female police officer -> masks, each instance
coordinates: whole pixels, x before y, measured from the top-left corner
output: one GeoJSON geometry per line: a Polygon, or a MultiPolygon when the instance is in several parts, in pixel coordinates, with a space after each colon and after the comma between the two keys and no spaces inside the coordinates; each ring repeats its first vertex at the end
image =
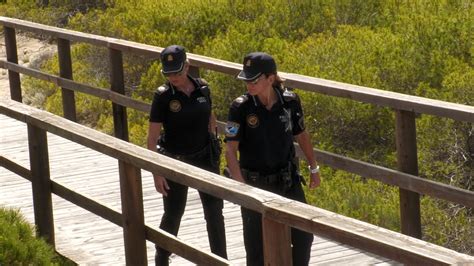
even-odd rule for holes
{"type": "MultiPolygon", "coordinates": [[[[237,78],[246,82],[247,93],[235,99],[230,107],[226,129],[226,158],[231,176],[237,180],[281,195],[302,202],[306,202],[300,179],[295,162],[295,151],[293,143],[294,138],[299,143],[309,164],[310,172],[310,188],[318,187],[320,183],[319,168],[315,160],[309,135],[305,129],[303,114],[299,97],[293,92],[283,88],[281,79],[277,74],[275,60],[269,55],[258,51],[245,56],[242,70],[237,78]],[[237,159],[237,152],[240,152],[240,165],[237,159]]],[[[263,265],[263,245],[262,241],[261,214],[242,207],[242,214],[244,234],[244,242],[247,254],[247,265],[263,265]]],[[[292,243],[293,265],[308,265],[313,235],[296,229],[292,228],[292,243]]]]}
{"type": "MultiPolygon", "coordinates": [[[[150,113],[148,136],[147,143],[148,149],[157,151],[157,144],[159,140],[159,148],[158,152],[201,168],[218,173],[218,165],[211,163],[209,144],[211,131],[216,126],[216,121],[211,109],[211,102],[209,89],[206,82],[200,79],[195,79],[188,75],[189,64],[186,59],[186,52],[182,46],[173,45],[164,49],[161,54],[162,74],[167,78],[167,82],[157,90],[154,96],[150,113]],[[166,134],[161,134],[162,126],[166,134]]],[[[160,228],[172,234],[177,235],[180,223],[186,205],[188,187],[155,174],[154,179],[156,190],[163,194],[164,214],[161,221],[160,228]]],[[[219,256],[227,258],[224,222],[222,213],[223,205],[223,200],[199,191],[200,198],[203,205],[211,251],[219,256]]],[[[157,246],[156,265],[168,265],[169,252],[157,246]]]]}

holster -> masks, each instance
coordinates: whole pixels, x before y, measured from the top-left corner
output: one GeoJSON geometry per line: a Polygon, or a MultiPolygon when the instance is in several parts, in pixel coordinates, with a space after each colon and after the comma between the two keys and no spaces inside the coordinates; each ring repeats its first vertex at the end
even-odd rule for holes
{"type": "Polygon", "coordinates": [[[222,151],[221,142],[220,138],[217,136],[213,134],[209,134],[209,146],[208,144],[210,157],[211,164],[213,167],[218,169],[220,165],[220,159],[222,151]]]}

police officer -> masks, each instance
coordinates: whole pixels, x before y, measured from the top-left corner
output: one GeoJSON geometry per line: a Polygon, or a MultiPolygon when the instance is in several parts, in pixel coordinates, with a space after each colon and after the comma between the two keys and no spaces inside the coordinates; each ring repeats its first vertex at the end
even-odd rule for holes
{"type": "MultiPolygon", "coordinates": [[[[177,45],[173,45],[164,49],[161,54],[162,72],[168,81],[155,92],[150,113],[147,145],[150,150],[157,151],[157,143],[160,153],[215,173],[219,172],[219,166],[211,162],[210,149],[210,137],[216,125],[215,117],[212,113],[210,92],[206,82],[201,79],[195,79],[188,75],[189,64],[186,58],[186,53],[184,47],[177,45]]],[[[160,228],[172,234],[177,235],[181,219],[184,212],[187,197],[188,187],[165,178],[154,173],[154,181],[157,192],[163,194],[164,214],[161,221],[160,228]]],[[[208,236],[212,252],[227,259],[224,220],[222,213],[223,200],[202,192],[199,192],[207,225],[208,236]]],[[[157,250],[155,259],[157,265],[168,265],[170,252],[156,246],[157,250]]]]}
{"type": "MultiPolygon", "coordinates": [[[[319,167],[314,157],[309,135],[305,129],[302,107],[298,96],[282,86],[282,80],[277,74],[276,63],[270,55],[260,52],[249,53],[244,59],[243,68],[237,78],[246,82],[247,93],[235,99],[230,107],[226,129],[226,159],[231,176],[236,180],[258,187],[301,202],[306,202],[295,160],[295,149],[293,143],[295,138],[302,149],[309,164],[310,172],[310,188],[314,188],[320,185],[319,167]],[[240,155],[240,164],[237,158],[238,151],[240,155]]],[[[242,213],[245,247],[247,254],[247,265],[264,265],[261,220],[261,214],[242,207],[242,213]]],[[[307,265],[309,261],[313,235],[297,229],[292,228],[292,243],[293,265],[307,265]]]]}

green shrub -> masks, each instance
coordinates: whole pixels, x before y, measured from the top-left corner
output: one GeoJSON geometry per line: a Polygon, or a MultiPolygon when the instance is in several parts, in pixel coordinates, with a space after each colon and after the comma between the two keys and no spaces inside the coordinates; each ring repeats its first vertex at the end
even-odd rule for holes
{"type": "Polygon", "coordinates": [[[0,206],[0,265],[48,265],[59,261],[52,247],[47,244],[43,239],[38,239],[34,237],[34,230],[30,225],[20,214],[18,210],[11,210],[0,206]]]}

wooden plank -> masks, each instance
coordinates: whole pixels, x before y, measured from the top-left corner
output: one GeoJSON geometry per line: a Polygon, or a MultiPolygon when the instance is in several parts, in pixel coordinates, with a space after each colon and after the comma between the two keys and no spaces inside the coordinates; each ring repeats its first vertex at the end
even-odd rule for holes
{"type": "Polygon", "coordinates": [[[56,182],[52,181],[52,192],[70,202],[80,207],[105,219],[106,220],[111,222],[119,226],[122,226],[122,215],[118,212],[117,212],[78,193],[56,182]]]}
{"type": "MultiPolygon", "coordinates": [[[[327,166],[360,175],[360,176],[376,180],[389,185],[393,185],[411,191],[456,203],[472,208],[474,208],[474,191],[470,191],[445,184],[425,179],[395,170],[375,165],[369,163],[317,149],[313,149],[315,156],[320,163],[327,166]]],[[[299,158],[304,156],[299,145],[295,143],[296,153],[299,158]]]]}
{"type": "Polygon", "coordinates": [[[214,254],[210,253],[206,253],[199,251],[199,249],[184,243],[173,235],[159,229],[155,230],[149,227],[146,227],[146,234],[148,239],[156,243],[161,247],[167,250],[173,251],[175,253],[181,256],[194,262],[198,265],[229,265],[228,261],[214,254]]]}
{"type": "Polygon", "coordinates": [[[235,202],[246,207],[269,215],[272,219],[309,232],[333,238],[344,243],[348,243],[390,258],[407,259],[406,261],[447,263],[473,261],[471,256],[460,254],[434,245],[424,249],[425,242],[418,242],[412,238],[402,238],[400,234],[388,231],[384,231],[377,227],[310,206],[298,202],[294,202],[271,193],[239,183],[155,153],[129,143],[118,140],[112,137],[58,117],[41,110],[8,100],[0,100],[0,112],[17,119],[42,128],[78,143],[151,172],[156,172],[165,176],[170,179],[196,188],[207,193],[235,202]],[[445,258],[447,253],[450,258],[445,258]],[[368,234],[373,230],[374,234],[368,234]]]}
{"type": "MultiPolygon", "coordinates": [[[[80,264],[125,264],[122,246],[121,229],[53,195],[55,209],[56,233],[56,246],[61,253],[70,257],[80,264]]],[[[115,160],[48,133],[52,178],[78,191],[85,191],[87,195],[105,205],[110,206],[116,206],[119,198],[118,191],[117,164],[115,160]],[[115,166],[115,170],[102,171],[101,176],[92,176],[86,175],[79,177],[74,173],[85,168],[92,170],[97,169],[110,168],[109,164],[115,166]],[[108,188],[108,198],[103,197],[94,192],[108,188]],[[101,163],[82,162],[83,158],[94,158],[101,163]],[[63,156],[69,152],[77,157],[63,156]],[[64,165],[68,165],[68,171],[64,171],[64,165]],[[65,158],[62,162],[54,158],[65,158]]],[[[195,219],[188,219],[188,213],[196,217],[196,212],[202,209],[196,190],[190,189],[188,202],[179,234],[179,239],[184,242],[191,243],[199,248],[209,250],[208,243],[204,240],[207,236],[203,217],[199,222],[195,219]]],[[[228,252],[232,265],[245,265],[245,253],[243,246],[240,210],[239,206],[225,201],[224,213],[228,246],[228,252]]],[[[0,124],[8,126],[2,128],[1,135],[5,132],[6,145],[0,145],[0,153],[8,157],[14,155],[15,161],[23,161],[22,156],[22,148],[26,143],[22,135],[26,135],[25,131],[26,126],[22,123],[0,115],[0,124]],[[12,121],[24,127],[10,127],[11,123],[6,121],[12,121]],[[9,145],[16,146],[17,150],[6,151],[9,145]]],[[[15,179],[11,176],[7,179],[2,179],[9,176],[8,171],[0,171],[0,202],[7,205],[13,201],[28,217],[28,211],[32,211],[31,204],[22,199],[31,199],[31,190],[29,184],[20,189],[9,187],[10,181],[28,182],[20,178],[15,179]]],[[[151,174],[147,171],[143,171],[144,204],[146,207],[147,223],[158,225],[162,207],[159,195],[155,190],[151,174]]],[[[321,265],[335,256],[326,254],[337,254],[345,251],[349,247],[339,247],[339,243],[315,236],[310,265],[321,265]]],[[[172,265],[195,265],[177,256],[172,256],[172,265]]],[[[148,242],[149,265],[154,263],[154,247],[148,242]]],[[[368,254],[366,258],[374,258],[374,255],[368,254]]],[[[360,264],[370,264],[370,260],[360,264]]],[[[387,259],[380,259],[379,262],[387,259]]],[[[356,252],[361,252],[352,248],[356,252]]]]}
{"type": "Polygon", "coordinates": [[[4,61],[5,60],[0,60],[0,67],[7,69],[39,79],[47,81],[57,85],[71,90],[80,92],[92,95],[98,97],[102,99],[109,100],[117,104],[135,109],[141,111],[149,113],[150,108],[150,104],[144,103],[144,102],[132,99],[124,95],[105,89],[91,86],[83,84],[66,79],[22,66],[4,61]]]}
{"type": "Polygon", "coordinates": [[[2,156],[0,156],[0,166],[5,168],[22,177],[30,181],[32,179],[30,170],[23,167],[21,165],[17,164],[10,160],[2,156]]]}
{"type": "Polygon", "coordinates": [[[399,93],[381,90],[339,82],[289,73],[281,73],[281,76],[286,79],[285,85],[292,87],[333,96],[374,104],[380,106],[386,107],[418,113],[450,118],[459,121],[474,122],[474,106],[470,106],[431,99],[415,96],[399,93]]]}
{"type": "Polygon", "coordinates": [[[119,160],[120,184],[122,211],[123,229],[124,233],[125,253],[126,261],[127,265],[147,265],[146,261],[147,255],[146,250],[145,233],[142,190],[141,175],[140,169],[119,160]]]}
{"type": "MultiPolygon", "coordinates": [[[[6,50],[7,61],[18,64],[17,46],[16,41],[16,36],[15,29],[11,27],[4,26],[4,34],[6,50]]],[[[22,96],[20,78],[19,73],[9,70],[8,73],[10,87],[10,91],[11,99],[22,103],[22,96]]]]}
{"type": "MultiPolygon", "coordinates": [[[[315,155],[321,163],[334,168],[343,170],[357,174],[367,178],[375,179],[389,185],[394,185],[407,190],[461,204],[465,206],[473,208],[474,206],[474,192],[440,183],[424,179],[387,168],[373,165],[368,163],[331,153],[315,149],[314,150],[315,155]]],[[[297,156],[303,156],[301,150],[297,144],[296,145],[297,156]]],[[[219,129],[223,131],[224,123],[219,123],[219,129]]],[[[102,89],[92,89],[95,90],[106,91],[102,89]]],[[[124,105],[124,102],[119,103],[124,105]]]]}
{"type": "MultiPolygon", "coordinates": [[[[470,106],[446,102],[381,90],[339,82],[332,81],[296,74],[280,72],[279,74],[285,79],[285,85],[292,87],[324,94],[397,109],[451,118],[460,121],[474,122],[474,107],[470,106]]],[[[163,48],[122,40],[57,28],[40,24],[4,17],[0,17],[0,24],[10,27],[18,29],[70,40],[75,41],[89,43],[98,46],[106,47],[126,52],[147,56],[151,58],[158,58],[163,48]]],[[[241,70],[241,64],[238,64],[226,61],[192,54],[188,53],[189,62],[194,66],[224,73],[234,76],[241,70]]]]}
{"type": "MultiPolygon", "coordinates": [[[[123,63],[122,52],[118,50],[113,49],[109,49],[110,69],[110,76],[111,90],[120,94],[125,94],[124,80],[123,71],[123,63]]],[[[114,136],[118,138],[123,140],[128,141],[128,128],[127,115],[126,108],[117,104],[113,103],[112,106],[113,110],[114,132],[114,136]]]]}
{"type": "Polygon", "coordinates": [[[275,221],[268,217],[264,214],[262,218],[263,250],[264,250],[264,261],[265,265],[272,265],[291,266],[293,261],[292,261],[291,234],[290,227],[285,224],[280,223],[275,221]]]}
{"type": "MultiPolygon", "coordinates": [[[[70,49],[70,41],[65,39],[60,38],[56,41],[58,41],[58,55],[59,65],[60,77],[71,80],[73,79],[72,66],[71,54],[70,49]]],[[[74,91],[72,91],[66,88],[61,88],[62,96],[62,101],[64,117],[72,121],[76,121],[76,107],[74,91]]]]}
{"type": "MultiPolygon", "coordinates": [[[[418,164],[416,132],[415,113],[406,111],[396,110],[396,137],[397,161],[398,169],[403,172],[417,176],[418,174],[418,164]]],[[[401,222],[401,232],[404,234],[421,239],[422,235],[421,224],[420,203],[419,194],[417,193],[400,188],[399,190],[401,222]]]]}
{"type": "Polygon", "coordinates": [[[44,130],[28,124],[28,136],[30,160],[30,165],[32,180],[32,186],[34,207],[35,221],[39,236],[45,239],[50,245],[55,246],[55,239],[53,213],[51,194],[49,163],[48,148],[46,134],[44,130]]]}
{"type": "Polygon", "coordinates": [[[425,242],[412,237],[397,233],[360,221],[306,205],[299,202],[279,199],[278,201],[270,201],[263,203],[269,208],[265,210],[266,215],[277,221],[284,223],[308,232],[330,238],[347,245],[356,246],[361,249],[391,259],[404,263],[413,264],[440,264],[447,265],[459,263],[474,263],[474,258],[436,245],[429,245],[425,242]],[[308,219],[309,216],[315,216],[311,219],[308,219]],[[304,216],[304,220],[299,218],[304,216]]]}

